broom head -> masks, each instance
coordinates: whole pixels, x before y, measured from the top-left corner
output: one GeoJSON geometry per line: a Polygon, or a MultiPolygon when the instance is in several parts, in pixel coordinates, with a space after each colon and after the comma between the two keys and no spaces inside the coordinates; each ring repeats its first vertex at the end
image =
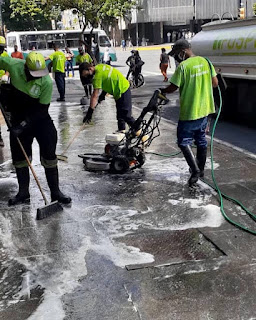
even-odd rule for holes
{"type": "Polygon", "coordinates": [[[63,211],[63,208],[58,201],[55,201],[42,207],[37,209],[37,215],[36,219],[38,220],[41,220],[48,217],[57,212],[63,211]]]}

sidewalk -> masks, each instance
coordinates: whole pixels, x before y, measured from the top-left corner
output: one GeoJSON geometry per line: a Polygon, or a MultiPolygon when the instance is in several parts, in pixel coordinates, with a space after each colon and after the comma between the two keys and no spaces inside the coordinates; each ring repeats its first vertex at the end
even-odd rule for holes
{"type": "MultiPolygon", "coordinates": [[[[163,44],[156,45],[140,46],[136,46],[126,47],[126,50],[124,51],[129,51],[133,49],[141,51],[145,51],[158,50],[158,52],[161,48],[165,48],[167,50],[171,50],[172,46],[175,43],[165,43],[163,44]]],[[[119,51],[123,51],[123,50],[121,46],[117,46],[116,48],[115,46],[115,50],[119,51]]]]}
{"type": "MultiPolygon", "coordinates": [[[[199,182],[197,190],[191,193],[186,184],[189,176],[188,167],[183,157],[163,158],[149,154],[143,167],[122,175],[112,175],[106,172],[89,172],[84,170],[82,160],[77,155],[81,153],[102,153],[105,145],[105,134],[116,131],[115,108],[112,98],[107,97],[105,102],[95,110],[95,123],[80,134],[68,151],[68,162],[59,162],[61,189],[73,198],[72,205],[64,208],[63,213],[56,214],[42,221],[35,221],[36,209],[44,204],[31,176],[31,205],[21,205],[15,208],[5,206],[8,198],[16,193],[17,187],[15,175],[12,169],[8,146],[1,150],[0,170],[0,320],[85,320],[205,320],[247,320],[255,318],[256,249],[254,236],[235,228],[224,220],[219,209],[216,195],[204,182],[199,182]]],[[[253,213],[256,207],[256,160],[222,144],[215,143],[214,152],[215,175],[222,191],[244,203],[253,213]]],[[[79,80],[67,79],[66,103],[55,103],[57,96],[56,88],[50,109],[59,137],[57,153],[61,153],[82,122],[83,115],[79,101],[84,92],[79,80]]],[[[178,150],[176,144],[176,126],[163,120],[160,124],[161,136],[155,139],[148,151],[163,153],[172,153],[178,150]]],[[[256,230],[256,224],[234,205],[225,201],[227,212],[231,218],[256,230]]],[[[48,198],[49,192],[38,155],[38,148],[35,142],[33,152],[33,164],[48,198]]],[[[206,179],[210,181],[210,163],[208,157],[206,179]]],[[[4,138],[8,145],[8,134],[2,126],[4,138]]],[[[139,111],[136,107],[133,112],[138,115],[139,111]]]]}

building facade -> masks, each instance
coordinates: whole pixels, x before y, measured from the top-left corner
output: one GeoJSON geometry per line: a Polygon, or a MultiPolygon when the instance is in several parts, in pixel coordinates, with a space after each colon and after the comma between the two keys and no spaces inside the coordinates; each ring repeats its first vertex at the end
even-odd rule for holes
{"type": "Polygon", "coordinates": [[[246,17],[248,18],[253,16],[253,11],[252,7],[256,0],[172,0],[138,0],[138,8],[133,10],[130,23],[127,23],[123,34],[125,39],[130,39],[134,45],[139,44],[143,45],[148,44],[158,44],[166,42],[173,42],[183,36],[189,37],[193,33],[201,30],[201,25],[212,20],[232,18],[237,19],[238,17],[239,9],[242,4],[246,9],[246,17]]]}

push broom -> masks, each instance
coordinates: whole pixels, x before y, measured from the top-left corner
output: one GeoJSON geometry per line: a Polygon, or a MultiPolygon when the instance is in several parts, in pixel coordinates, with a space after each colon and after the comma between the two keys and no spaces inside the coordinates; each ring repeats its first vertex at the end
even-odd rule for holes
{"type": "MultiPolygon", "coordinates": [[[[37,208],[37,217],[36,215],[37,220],[41,220],[57,212],[64,210],[58,201],[56,201],[49,203],[43,191],[35,172],[30,161],[22,144],[19,138],[17,136],[16,138],[18,143],[23,153],[27,163],[31,171],[39,189],[46,205],[40,208],[37,208]]],[[[0,103],[0,108],[4,117],[6,124],[11,133],[12,126],[1,104],[0,103]]]]}
{"type": "Polygon", "coordinates": [[[57,159],[61,161],[67,161],[68,159],[68,158],[65,154],[69,148],[76,138],[80,133],[87,125],[88,124],[84,123],[83,124],[75,134],[72,138],[63,152],[59,155],[57,155],[57,159]]]}
{"type": "MultiPolygon", "coordinates": [[[[57,155],[57,159],[61,161],[66,161],[67,163],[68,157],[65,155],[67,151],[77,137],[80,133],[83,130],[87,127],[91,125],[93,125],[93,123],[87,124],[89,123],[83,123],[78,130],[74,135],[63,152],[59,155],[57,155]]],[[[98,102],[97,105],[96,104],[95,108],[95,110],[98,105],[98,102]]]]}

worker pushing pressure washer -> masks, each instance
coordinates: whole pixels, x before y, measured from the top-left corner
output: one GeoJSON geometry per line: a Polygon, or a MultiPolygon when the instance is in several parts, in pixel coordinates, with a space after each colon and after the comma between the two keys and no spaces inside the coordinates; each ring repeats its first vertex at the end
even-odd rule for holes
{"type": "Polygon", "coordinates": [[[89,107],[86,115],[83,120],[84,123],[88,123],[92,120],[92,115],[97,104],[104,100],[106,93],[112,94],[116,102],[117,115],[118,129],[120,131],[124,131],[126,122],[130,127],[136,121],[132,116],[132,107],[130,85],[128,80],[123,76],[121,72],[111,66],[103,64],[99,64],[95,66],[91,64],[84,62],[81,71],[81,77],[90,78],[93,80],[93,87],[94,89],[91,98],[89,107]],[[99,91],[102,90],[102,92],[99,97],[99,91]]]}
{"type": "Polygon", "coordinates": [[[2,104],[11,113],[10,124],[10,143],[13,162],[16,170],[19,187],[19,191],[15,197],[9,200],[9,205],[15,205],[21,203],[29,202],[30,198],[29,189],[29,184],[30,178],[28,164],[20,146],[20,141],[30,159],[32,158],[32,143],[34,138],[37,139],[40,149],[40,157],[41,163],[44,167],[47,181],[51,192],[51,200],[63,203],[67,203],[71,202],[71,198],[63,194],[59,188],[59,178],[56,155],[55,153],[57,141],[57,132],[48,111],[52,96],[52,81],[48,73],[44,58],[40,53],[32,52],[27,55],[26,61],[18,59],[13,59],[9,57],[0,57],[0,69],[7,70],[10,74],[11,84],[5,89],[1,87],[0,99],[2,104]]]}
{"type": "Polygon", "coordinates": [[[169,86],[161,90],[162,93],[171,93],[179,89],[180,95],[180,112],[177,132],[178,144],[191,170],[191,175],[188,182],[191,187],[198,181],[198,178],[204,176],[204,170],[207,154],[207,141],[205,135],[207,123],[207,116],[215,112],[213,93],[213,87],[218,87],[218,82],[214,68],[210,61],[202,57],[194,55],[191,49],[190,43],[184,39],[179,39],[174,45],[169,55],[173,56],[177,55],[180,61],[182,61],[171,78],[169,86]],[[195,159],[191,147],[194,140],[197,147],[197,153],[195,159]]]}

